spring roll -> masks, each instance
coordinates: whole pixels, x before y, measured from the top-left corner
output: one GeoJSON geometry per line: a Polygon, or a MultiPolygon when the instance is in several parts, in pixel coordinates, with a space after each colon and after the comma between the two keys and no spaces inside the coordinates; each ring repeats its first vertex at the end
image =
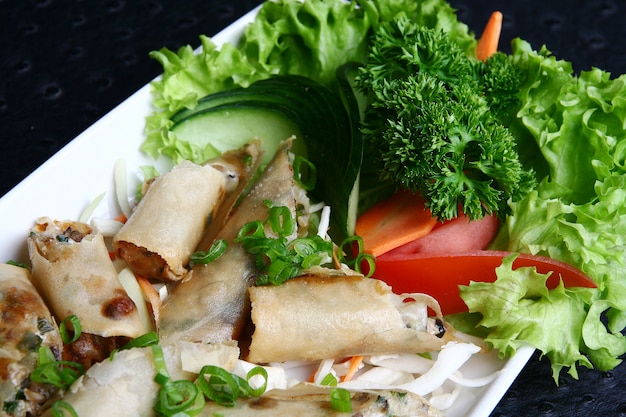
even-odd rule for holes
{"type": "Polygon", "coordinates": [[[258,272],[253,255],[249,255],[242,245],[233,241],[241,228],[248,222],[267,219],[268,213],[267,201],[271,201],[274,206],[288,206],[294,218],[298,204],[309,204],[303,189],[294,182],[289,150],[290,142],[286,142],[279,149],[249,193],[242,200],[217,236],[228,243],[228,248],[218,259],[210,263],[194,265],[186,278],[176,286],[160,311],[157,327],[161,341],[187,340],[195,342],[216,343],[238,339],[240,335],[249,321],[249,302],[247,288],[254,283],[258,272]]]}
{"type": "Polygon", "coordinates": [[[347,413],[333,410],[330,401],[330,388],[304,384],[300,384],[291,388],[272,390],[257,398],[247,398],[238,400],[234,407],[224,407],[211,402],[207,403],[200,416],[207,417],[217,416],[236,417],[264,417],[287,416],[310,417],[333,417],[348,416],[371,417],[387,416],[402,417],[443,417],[442,413],[431,405],[427,400],[420,396],[409,392],[397,392],[386,390],[350,391],[351,412],[347,413]]]}
{"type": "Polygon", "coordinates": [[[292,279],[279,286],[250,287],[249,291],[252,308],[251,316],[254,327],[248,360],[255,363],[280,362],[291,360],[316,360],[346,357],[356,355],[376,355],[408,352],[417,353],[438,350],[445,342],[443,336],[445,329],[440,309],[435,300],[424,294],[395,295],[386,283],[359,275],[328,275],[304,276],[292,279]],[[435,312],[436,318],[430,318],[428,314],[429,307],[435,312]]]}
{"type": "Polygon", "coordinates": [[[0,264],[0,396],[2,408],[0,415],[20,417],[39,414],[39,407],[56,391],[52,385],[35,383],[29,380],[30,375],[37,365],[38,351],[40,347],[48,347],[59,360],[63,346],[57,325],[44,302],[31,283],[28,270],[21,267],[5,264],[0,264]]]}
{"type": "Polygon", "coordinates": [[[187,273],[186,266],[191,255],[202,237],[203,230],[226,193],[227,175],[210,165],[198,165],[188,161],[183,161],[168,172],[158,177],[154,180],[128,220],[113,239],[113,247],[137,275],[149,278],[171,281],[178,281],[187,273]]]}
{"type": "MultiPolygon", "coordinates": [[[[103,361],[90,368],[82,378],[78,379],[60,399],[72,406],[78,416],[102,417],[152,417],[157,415],[153,409],[158,397],[160,386],[154,379],[157,372],[152,347],[143,347],[116,352],[112,359],[103,361]]],[[[162,346],[163,356],[169,376],[173,381],[183,379],[194,380],[203,365],[214,365],[229,370],[233,368],[239,354],[238,348],[233,345],[211,345],[180,342],[173,345],[162,346]]],[[[53,416],[50,409],[43,416],[53,416]]]]}
{"type": "Polygon", "coordinates": [[[32,266],[32,281],[53,314],[59,322],[74,314],[80,319],[83,332],[104,337],[124,336],[129,337],[136,337],[145,333],[146,329],[139,315],[136,305],[124,290],[110,256],[102,234],[83,223],[68,221],[55,221],[49,218],[44,217],[39,219],[33,228],[27,242],[32,266]]]}
{"type": "MultiPolygon", "coordinates": [[[[123,416],[155,417],[154,407],[161,387],[154,381],[156,370],[152,347],[117,352],[113,359],[105,361],[93,367],[67,391],[61,399],[72,407],[78,416],[103,417],[123,416]]],[[[322,387],[305,384],[297,384],[291,387],[271,389],[259,397],[238,398],[233,407],[226,407],[208,400],[199,415],[208,417],[221,416],[257,416],[261,417],[286,416],[314,417],[325,416],[343,416],[347,414],[331,409],[329,387],[322,387]]],[[[195,380],[203,365],[212,365],[234,372],[239,351],[236,346],[227,344],[212,344],[177,342],[176,344],[163,346],[163,354],[169,375],[172,380],[195,380]]],[[[350,391],[352,411],[349,415],[363,417],[389,415],[400,417],[441,417],[440,413],[421,396],[408,392],[398,392],[387,390],[350,391]]],[[[43,417],[52,416],[49,409],[43,417]]]]}

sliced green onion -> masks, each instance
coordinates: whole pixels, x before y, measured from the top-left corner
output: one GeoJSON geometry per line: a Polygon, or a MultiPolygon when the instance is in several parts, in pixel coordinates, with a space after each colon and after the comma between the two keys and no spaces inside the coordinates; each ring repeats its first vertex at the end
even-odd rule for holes
{"type": "Polygon", "coordinates": [[[265,392],[267,388],[268,374],[266,369],[260,366],[256,366],[250,370],[247,374],[246,378],[250,389],[250,396],[257,397],[261,395],[265,392]],[[259,387],[255,389],[250,386],[250,380],[256,376],[261,376],[265,381],[259,387]]]}
{"type": "Polygon", "coordinates": [[[278,206],[276,207],[271,207],[268,211],[268,221],[270,225],[272,230],[279,236],[287,236],[291,235],[295,232],[296,228],[296,222],[291,214],[291,210],[285,206],[278,206]]]}
{"type": "Polygon", "coordinates": [[[160,345],[154,345],[150,348],[152,349],[154,363],[157,371],[157,375],[155,377],[155,381],[160,384],[165,381],[169,379],[169,373],[168,373],[162,348],[160,345]],[[157,378],[161,378],[161,381],[157,380],[157,378]]]}
{"type": "Polygon", "coordinates": [[[351,399],[350,398],[350,393],[348,390],[341,388],[330,388],[330,400],[332,409],[341,412],[348,412],[352,411],[351,399]]]}
{"type": "Polygon", "coordinates": [[[134,348],[153,346],[158,344],[159,340],[158,336],[156,332],[152,331],[133,339],[123,346],[122,346],[120,350],[124,350],[134,348]]]}
{"type": "Polygon", "coordinates": [[[337,379],[332,373],[328,373],[322,380],[320,383],[320,385],[332,386],[336,386],[338,384],[338,380],[337,379]]]}
{"type": "Polygon", "coordinates": [[[365,253],[360,253],[356,258],[355,263],[355,267],[356,272],[362,273],[362,264],[365,262],[368,266],[368,273],[364,275],[369,278],[374,274],[376,265],[375,264],[375,258],[371,254],[365,253]]]}
{"type": "Polygon", "coordinates": [[[294,178],[299,185],[307,191],[309,191],[313,189],[317,181],[317,171],[315,165],[307,159],[301,156],[297,156],[292,164],[294,172],[294,178]],[[303,164],[306,167],[303,171],[303,164]]]}
{"type": "Polygon", "coordinates": [[[199,414],[205,406],[205,400],[199,387],[191,381],[185,380],[172,381],[167,370],[163,351],[160,345],[152,345],[153,359],[157,373],[154,378],[154,381],[161,385],[157,402],[153,409],[161,416],[173,417],[194,416],[199,414]]]}
{"type": "Polygon", "coordinates": [[[65,417],[69,415],[71,417],[79,417],[72,405],[66,402],[61,400],[56,400],[53,404],[51,409],[53,417],[65,417]]]}
{"type": "Polygon", "coordinates": [[[194,252],[191,256],[191,261],[195,264],[207,264],[212,262],[219,258],[226,250],[228,248],[228,244],[226,240],[222,239],[217,239],[211,246],[208,251],[200,251],[194,252]]]}
{"type": "Polygon", "coordinates": [[[200,389],[207,398],[222,406],[233,407],[237,398],[244,397],[259,396],[265,392],[268,378],[267,371],[261,367],[255,367],[248,372],[245,379],[231,373],[220,367],[210,365],[206,365],[201,370],[196,381],[200,389]],[[249,383],[250,379],[258,375],[264,378],[264,382],[257,388],[252,388],[249,383]]]}
{"type": "Polygon", "coordinates": [[[200,389],[207,398],[222,406],[233,407],[239,391],[239,384],[234,375],[222,368],[216,366],[208,365],[202,368],[198,376],[197,382],[200,389]]]}
{"type": "Polygon", "coordinates": [[[69,388],[73,383],[77,379],[84,373],[84,367],[79,363],[68,361],[57,361],[48,345],[39,348],[38,362],[37,366],[30,376],[31,381],[50,384],[65,390],[69,388]]]}
{"type": "Polygon", "coordinates": [[[28,269],[27,265],[23,263],[18,262],[13,260],[8,260],[6,263],[10,265],[21,267],[27,269],[28,269]]]}
{"type": "Polygon", "coordinates": [[[198,386],[191,381],[183,380],[172,381],[168,379],[162,386],[159,392],[157,403],[154,408],[158,415],[170,417],[195,416],[201,413],[205,405],[205,400],[198,386]]]}
{"type": "Polygon", "coordinates": [[[296,220],[287,206],[270,207],[267,220],[277,237],[266,237],[264,224],[259,221],[249,222],[241,228],[234,242],[242,244],[248,253],[256,255],[256,264],[261,272],[257,279],[257,285],[266,285],[270,284],[279,285],[292,278],[299,275],[305,269],[331,262],[333,254],[333,243],[325,240],[317,235],[294,239],[289,243],[288,238],[296,231],[296,220]]]}
{"type": "Polygon", "coordinates": [[[76,341],[81,335],[82,331],[82,327],[79,318],[75,315],[70,315],[63,320],[59,325],[59,329],[62,340],[65,344],[70,344],[76,341]],[[71,325],[73,330],[73,334],[71,336],[67,326],[68,320],[71,325]]]}
{"type": "Polygon", "coordinates": [[[251,237],[265,237],[265,235],[262,222],[258,221],[254,221],[245,224],[238,233],[237,238],[239,240],[251,237]]]}
{"type": "Polygon", "coordinates": [[[309,238],[298,238],[293,240],[290,245],[296,254],[304,258],[316,252],[317,248],[316,242],[309,238]]]}
{"type": "Polygon", "coordinates": [[[354,264],[357,256],[364,252],[364,245],[363,241],[361,237],[357,235],[354,235],[347,238],[343,241],[339,247],[338,254],[337,254],[339,262],[344,263],[349,266],[355,265],[354,264]],[[356,255],[353,255],[355,251],[355,243],[356,245],[356,255]]]}
{"type": "Polygon", "coordinates": [[[371,277],[375,269],[375,259],[371,254],[365,253],[363,240],[360,236],[356,235],[344,239],[340,246],[337,254],[339,262],[344,263],[350,267],[354,267],[355,271],[362,273],[362,268],[361,266],[364,262],[368,264],[368,271],[367,277],[371,277]]]}

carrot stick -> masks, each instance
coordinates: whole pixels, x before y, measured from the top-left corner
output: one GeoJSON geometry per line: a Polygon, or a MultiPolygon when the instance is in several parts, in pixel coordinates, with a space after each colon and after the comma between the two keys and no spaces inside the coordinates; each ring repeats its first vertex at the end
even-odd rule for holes
{"type": "Polygon", "coordinates": [[[153,314],[156,321],[158,322],[158,317],[161,306],[161,300],[157,291],[147,278],[136,276],[137,281],[145,297],[150,304],[152,308],[153,314]]]}
{"type": "Polygon", "coordinates": [[[487,60],[492,55],[497,52],[502,26],[502,13],[498,11],[494,11],[491,15],[486,25],[481,37],[478,42],[476,50],[476,57],[480,60],[487,60]]]}
{"type": "Polygon", "coordinates": [[[127,222],[127,218],[125,214],[123,213],[120,214],[113,219],[122,223],[126,223],[127,222]]]}
{"type": "Polygon", "coordinates": [[[354,356],[350,359],[350,363],[348,371],[342,378],[342,382],[346,382],[351,380],[354,376],[358,370],[360,365],[362,362],[364,357],[359,355],[355,356],[354,356]]]}
{"type": "Polygon", "coordinates": [[[428,234],[436,224],[436,220],[425,206],[425,202],[420,196],[407,191],[399,191],[389,199],[378,203],[369,209],[357,219],[356,228],[356,234],[362,238],[364,246],[364,251],[376,257],[382,254],[428,234]]]}

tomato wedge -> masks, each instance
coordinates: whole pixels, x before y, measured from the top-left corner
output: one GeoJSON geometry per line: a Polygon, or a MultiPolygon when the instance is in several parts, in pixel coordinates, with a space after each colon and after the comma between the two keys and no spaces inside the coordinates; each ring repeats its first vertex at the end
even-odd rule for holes
{"type": "MultiPolygon", "coordinates": [[[[496,280],[496,268],[501,265],[503,258],[512,253],[504,251],[476,250],[460,253],[456,253],[396,255],[392,256],[386,254],[376,258],[376,268],[372,277],[382,280],[392,286],[394,292],[399,294],[404,293],[420,292],[428,294],[438,300],[444,314],[451,314],[468,311],[468,307],[459,295],[458,285],[469,285],[470,281],[481,282],[492,282],[496,280]]],[[[547,281],[548,288],[552,289],[558,286],[560,276],[566,287],[582,287],[595,288],[596,284],[584,273],[568,264],[546,257],[520,253],[513,265],[514,269],[526,266],[534,266],[538,272],[544,274],[552,272],[547,281]]]]}

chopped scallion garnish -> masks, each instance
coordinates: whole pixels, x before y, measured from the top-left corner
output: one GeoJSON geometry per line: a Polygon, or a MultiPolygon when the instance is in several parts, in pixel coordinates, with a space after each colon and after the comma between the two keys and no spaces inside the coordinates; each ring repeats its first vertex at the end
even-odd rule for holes
{"type": "Polygon", "coordinates": [[[159,340],[158,336],[156,332],[152,331],[133,339],[120,348],[122,350],[135,348],[152,346],[158,344],[159,340]]]}
{"type": "Polygon", "coordinates": [[[362,273],[362,267],[363,263],[366,263],[368,267],[368,272],[366,276],[369,277],[373,274],[375,267],[375,261],[373,256],[364,251],[364,244],[362,239],[359,235],[354,235],[344,240],[340,246],[340,250],[338,252],[338,257],[339,261],[349,266],[354,268],[355,271],[362,273]],[[350,256],[345,254],[353,254],[350,256]]]}
{"type": "Polygon", "coordinates": [[[292,164],[294,172],[294,178],[301,187],[307,191],[313,190],[317,180],[317,173],[315,165],[311,162],[305,158],[301,156],[297,156],[292,164]]]}
{"type": "Polygon", "coordinates": [[[35,382],[51,384],[61,389],[65,390],[69,388],[75,380],[79,378],[84,372],[84,367],[76,362],[66,361],[57,361],[48,345],[39,348],[38,365],[30,376],[30,380],[35,382]]]}
{"type": "Polygon", "coordinates": [[[338,381],[336,377],[332,373],[328,373],[322,380],[320,383],[320,385],[332,386],[336,386],[338,383],[338,381]]]}
{"type": "Polygon", "coordinates": [[[198,386],[191,381],[185,380],[172,381],[168,373],[162,348],[158,345],[152,345],[153,357],[157,373],[154,379],[161,386],[157,402],[154,409],[159,416],[164,416],[168,417],[177,416],[194,416],[200,413],[204,407],[205,403],[205,399],[198,386]]]}
{"type": "Polygon", "coordinates": [[[82,331],[82,327],[79,318],[75,315],[71,315],[67,317],[60,323],[59,328],[60,334],[62,339],[65,344],[70,344],[76,341],[81,335],[82,331]],[[67,323],[69,322],[72,327],[72,333],[68,330],[67,323]]]}
{"type": "Polygon", "coordinates": [[[268,220],[264,223],[260,221],[249,222],[240,229],[235,241],[242,244],[249,253],[256,255],[256,263],[261,272],[257,280],[257,285],[279,285],[290,279],[299,275],[305,269],[331,262],[333,254],[333,244],[316,235],[289,240],[296,230],[296,220],[287,207],[282,206],[268,208],[268,220]],[[265,232],[265,224],[269,224],[276,237],[268,237],[265,232]]]}
{"type": "Polygon", "coordinates": [[[216,260],[227,250],[228,244],[225,239],[216,239],[211,246],[208,251],[198,251],[193,253],[190,258],[194,264],[207,264],[216,260]]]}
{"type": "Polygon", "coordinates": [[[256,367],[250,370],[244,379],[217,366],[207,365],[202,368],[198,376],[197,383],[201,390],[207,398],[223,406],[233,407],[237,398],[259,396],[266,391],[268,375],[266,370],[262,367],[256,367]],[[252,388],[249,382],[254,376],[261,376],[264,381],[258,388],[252,388]]]}
{"type": "Polygon", "coordinates": [[[62,400],[59,400],[54,402],[51,409],[53,417],[67,417],[68,415],[71,417],[79,417],[72,405],[62,400]]]}
{"type": "Polygon", "coordinates": [[[348,390],[340,388],[331,388],[330,393],[330,400],[332,409],[340,412],[351,412],[352,408],[350,397],[350,393],[348,390]]]}

